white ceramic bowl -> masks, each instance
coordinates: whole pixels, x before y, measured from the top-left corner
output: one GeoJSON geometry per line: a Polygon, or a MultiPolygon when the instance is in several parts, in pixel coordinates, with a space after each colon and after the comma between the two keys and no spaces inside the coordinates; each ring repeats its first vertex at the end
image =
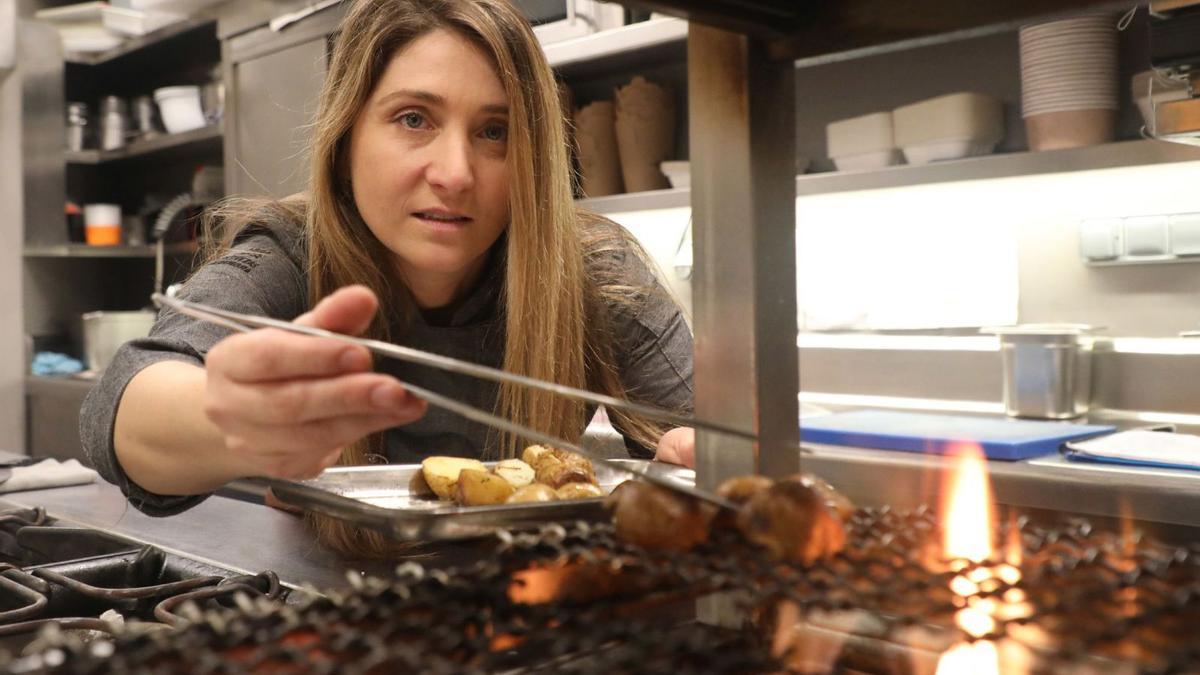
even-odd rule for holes
{"type": "Polygon", "coordinates": [[[926,164],[931,162],[966,158],[990,154],[995,146],[995,142],[970,138],[962,139],[942,139],[905,147],[902,149],[906,160],[909,164],[917,165],[926,164]]]}
{"type": "Polygon", "coordinates": [[[672,188],[685,188],[690,187],[690,163],[687,161],[665,161],[660,164],[660,169],[666,176],[672,188]]]}
{"type": "Polygon", "coordinates": [[[199,86],[177,86],[157,89],[154,93],[154,98],[159,108],[164,125],[169,133],[180,133],[204,127],[207,123],[201,105],[200,90],[199,86]]]}
{"type": "Polygon", "coordinates": [[[870,170],[884,168],[902,163],[902,157],[897,149],[886,150],[862,153],[838,157],[831,157],[838,170],[870,170]]]}

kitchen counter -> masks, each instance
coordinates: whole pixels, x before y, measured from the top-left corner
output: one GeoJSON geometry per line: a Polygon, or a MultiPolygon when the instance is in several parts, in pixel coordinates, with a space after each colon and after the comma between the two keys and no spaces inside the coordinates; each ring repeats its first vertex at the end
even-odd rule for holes
{"type": "MultiPolygon", "coordinates": [[[[1024,461],[988,461],[988,470],[997,504],[1020,507],[1023,512],[1066,512],[1083,516],[1100,526],[1125,517],[1133,519],[1141,531],[1174,542],[1200,542],[1200,472],[1071,462],[1057,455],[1024,461]]],[[[926,504],[936,506],[940,483],[953,461],[938,455],[809,444],[804,445],[812,451],[802,458],[802,468],[825,478],[859,504],[903,508],[926,504]]]]}
{"type": "MultiPolygon", "coordinates": [[[[346,559],[318,546],[300,517],[261,505],[215,495],[192,509],[170,517],[154,518],[141,513],[128,504],[118,488],[102,481],[87,485],[0,494],[0,507],[44,507],[53,518],[116,534],[188,557],[245,573],[274,570],[285,584],[294,587],[310,584],[319,589],[346,587],[348,574],[388,575],[396,562],[366,561],[346,559]]],[[[419,558],[420,563],[430,566],[440,566],[477,558],[487,550],[486,545],[443,545],[419,558]]]]}
{"type": "MultiPolygon", "coordinates": [[[[288,586],[310,584],[318,588],[345,587],[348,573],[388,574],[394,562],[349,560],[318,547],[300,517],[258,504],[217,495],[181,514],[164,518],[147,517],[129,505],[116,487],[101,481],[88,485],[2,494],[0,502],[23,507],[44,507],[55,518],[119,535],[245,573],[274,570],[288,586]]],[[[1053,517],[1052,511],[1082,515],[1101,526],[1111,526],[1116,518],[1131,517],[1144,533],[1175,542],[1200,542],[1200,472],[1077,463],[1055,456],[1018,462],[990,461],[987,465],[998,504],[1020,507],[1022,512],[1053,517]]],[[[825,445],[805,444],[811,451],[802,458],[803,469],[824,477],[860,505],[909,508],[924,504],[936,505],[941,478],[952,463],[942,456],[825,445]]],[[[423,565],[442,566],[478,559],[489,551],[487,542],[440,545],[417,558],[423,565]]]]}

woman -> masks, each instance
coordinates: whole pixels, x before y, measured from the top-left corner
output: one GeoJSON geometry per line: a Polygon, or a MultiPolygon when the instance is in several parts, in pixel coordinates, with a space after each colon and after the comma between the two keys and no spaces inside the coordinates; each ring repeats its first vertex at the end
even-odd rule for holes
{"type": "MultiPolygon", "coordinates": [[[[691,338],[677,306],[664,294],[626,234],[612,223],[576,211],[572,198],[566,135],[555,81],[527,22],[506,0],[360,0],[350,9],[335,45],[315,124],[309,193],[280,202],[228,204],[218,216],[232,236],[224,251],[193,275],[181,293],[185,299],[405,344],[543,379],[691,411],[691,338]]],[[[405,391],[405,380],[452,396],[562,438],[578,438],[590,412],[580,403],[538,391],[492,384],[398,362],[380,363],[374,373],[368,351],[342,343],[268,330],[239,335],[163,311],[150,338],[125,345],[85,403],[80,426],[91,461],[143,511],[164,515],[189,507],[226,482],[245,476],[311,477],[333,464],[360,464],[377,457],[410,463],[432,454],[490,457],[511,456],[523,443],[426,405],[405,391]]],[[[644,420],[619,414],[615,420],[634,452],[658,446],[658,459],[690,463],[691,430],[663,431],[644,420]]],[[[326,544],[359,553],[383,550],[379,539],[323,519],[317,529],[326,544]]]]}

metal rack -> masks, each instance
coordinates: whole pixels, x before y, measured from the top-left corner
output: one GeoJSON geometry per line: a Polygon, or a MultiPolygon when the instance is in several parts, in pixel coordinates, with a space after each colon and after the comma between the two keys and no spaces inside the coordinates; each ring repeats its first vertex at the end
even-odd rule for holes
{"type": "Polygon", "coordinates": [[[758,430],[760,446],[701,433],[697,435],[697,484],[710,489],[727,476],[751,472],[777,476],[798,470],[801,457],[790,449],[798,440],[799,362],[795,344],[796,324],[795,200],[798,188],[794,179],[796,119],[795,60],[842,53],[857,56],[958,39],[1089,8],[1128,9],[1127,4],[1089,0],[1025,0],[948,4],[930,0],[898,4],[880,0],[854,0],[817,4],[783,0],[636,0],[632,3],[689,19],[688,66],[695,274],[693,291],[696,341],[695,409],[698,417],[758,430]]]}

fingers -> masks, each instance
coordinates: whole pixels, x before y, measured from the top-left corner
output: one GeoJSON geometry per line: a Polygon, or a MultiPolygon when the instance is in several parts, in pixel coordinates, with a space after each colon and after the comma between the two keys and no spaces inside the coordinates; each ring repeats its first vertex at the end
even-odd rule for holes
{"type": "Polygon", "coordinates": [[[347,373],[367,371],[371,366],[370,354],[364,347],[343,343],[337,340],[289,333],[279,329],[265,329],[228,337],[212,348],[206,358],[206,368],[209,372],[236,382],[253,383],[301,378],[331,377],[347,373]]]}
{"type": "Polygon", "coordinates": [[[359,335],[369,326],[378,309],[378,300],[371,290],[360,284],[341,288],[320,301],[313,309],[297,318],[294,323],[311,326],[349,335],[359,335]]]}
{"type": "Polygon", "coordinates": [[[288,479],[310,479],[338,461],[342,447],[349,445],[372,433],[383,431],[400,423],[393,416],[367,415],[336,418],[303,424],[277,427],[252,427],[243,434],[233,433],[226,436],[226,443],[230,451],[242,461],[250,475],[260,475],[288,479]]]}
{"type": "Polygon", "coordinates": [[[424,413],[425,403],[408,392],[401,382],[388,375],[372,373],[356,373],[342,376],[310,379],[294,379],[253,384],[213,382],[206,403],[205,411],[209,418],[220,426],[249,425],[257,424],[274,426],[305,423],[342,416],[365,415],[388,415],[404,421],[413,421],[424,413]]]}
{"type": "Polygon", "coordinates": [[[655,457],[656,460],[693,468],[695,464],[695,438],[694,429],[686,427],[680,427],[667,431],[660,439],[655,457]]]}

